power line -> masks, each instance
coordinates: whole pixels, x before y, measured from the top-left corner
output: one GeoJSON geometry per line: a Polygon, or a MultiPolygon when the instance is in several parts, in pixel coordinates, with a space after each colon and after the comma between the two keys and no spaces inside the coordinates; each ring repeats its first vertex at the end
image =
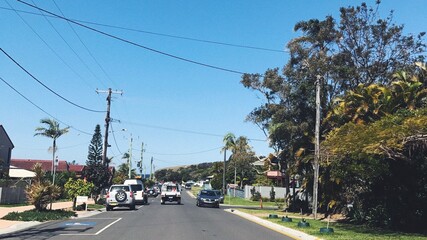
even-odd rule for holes
{"type": "MultiPolygon", "coordinates": [[[[224,135],[218,134],[208,133],[204,132],[200,132],[191,130],[187,130],[172,128],[159,126],[151,125],[140,123],[131,122],[125,121],[120,121],[123,123],[145,127],[150,128],[165,130],[170,131],[181,132],[191,134],[203,135],[207,136],[218,137],[224,137],[224,135]]],[[[254,141],[258,141],[263,142],[268,141],[266,140],[260,139],[248,138],[248,140],[254,141]]]]}
{"type": "MultiPolygon", "coordinates": [[[[88,86],[92,89],[95,87],[91,86],[90,85],[75,69],[74,69],[54,50],[42,37],[40,34],[38,34],[36,30],[17,12],[22,12],[18,10],[17,10],[11,6],[9,2],[7,0],[6,2],[11,8],[18,16],[27,26],[29,28],[30,28],[33,33],[48,47],[60,61],[67,67],[81,80],[88,86]]],[[[46,17],[50,17],[52,16],[48,16],[46,17]]]]}
{"type": "Polygon", "coordinates": [[[111,128],[114,141],[117,149],[122,156],[123,154],[120,149],[119,147],[115,136],[115,132],[113,128],[113,124],[110,123],[111,128]]]}
{"type": "Polygon", "coordinates": [[[16,0],[26,5],[52,15],[59,18],[77,25],[90,30],[111,38],[118,40],[143,49],[163,55],[169,57],[179,60],[210,68],[218,70],[237,74],[241,75],[245,74],[244,72],[216,66],[209,64],[204,63],[175,55],[158,50],[139,44],[123,38],[113,35],[97,29],[88,26],[72,20],[61,16],[51,12],[30,4],[21,0],[16,0]]]}
{"type": "Polygon", "coordinates": [[[1,77],[0,78],[1,82],[2,81],[13,90],[22,97],[34,106],[43,112],[57,121],[79,132],[87,135],[91,135],[90,133],[83,131],[72,126],[60,120],[51,114],[46,111],[42,108],[33,102],[8,83],[8,82],[1,77]]]}
{"type": "MultiPolygon", "coordinates": [[[[46,16],[47,15],[42,14],[42,15],[52,28],[62,40],[74,54],[77,58],[86,68],[101,84],[105,86],[105,85],[99,78],[92,70],[88,65],[80,56],[68,42],[56,28],[52,23],[46,16]]],[[[30,0],[34,3],[32,4],[35,4],[33,0],[30,0]]]]}
{"type": "MultiPolygon", "coordinates": [[[[199,42],[218,45],[233,47],[251,49],[265,51],[275,52],[282,53],[286,53],[286,50],[281,50],[262,47],[250,46],[251,45],[236,44],[217,41],[202,39],[169,34],[150,31],[126,27],[118,26],[107,24],[93,22],[75,19],[70,18],[70,20],[76,21],[76,22],[89,24],[99,26],[118,29],[135,32],[142,33],[159,36],[186,40],[199,42]]],[[[37,15],[42,15],[37,13],[28,11],[18,10],[17,11],[28,14],[37,15]]],[[[9,10],[13,10],[5,7],[0,7],[0,9],[9,10]]],[[[47,16],[50,17],[57,18],[54,16],[47,16]]]]}
{"type": "MultiPolygon", "coordinates": [[[[196,152],[186,153],[161,153],[151,152],[147,152],[147,153],[155,155],[161,155],[178,156],[191,155],[195,155],[197,154],[209,152],[221,149],[223,147],[221,146],[222,147],[211,148],[213,149],[204,150],[196,152]]],[[[134,150],[136,150],[135,148],[134,150]]]]}
{"type": "MultiPolygon", "coordinates": [[[[91,57],[104,74],[113,84],[114,85],[117,87],[117,85],[106,71],[102,66],[97,59],[92,53],[79,35],[69,22],[67,22],[68,25],[72,30],[86,50],[91,57]]],[[[61,14],[61,15],[65,17],[65,16],[60,8],[57,4],[55,0],[52,0],[54,4],[57,8],[61,14]]],[[[43,14],[43,16],[47,17],[47,16],[43,14]]]]}
{"type": "Polygon", "coordinates": [[[69,103],[77,107],[87,111],[101,113],[105,112],[106,111],[102,111],[90,109],[77,104],[67,99],[50,88],[38,79],[28,71],[16,61],[7,53],[1,48],[0,47],[0,51],[1,51],[12,61],[20,68],[32,78],[45,88],[60,98],[69,103]]]}

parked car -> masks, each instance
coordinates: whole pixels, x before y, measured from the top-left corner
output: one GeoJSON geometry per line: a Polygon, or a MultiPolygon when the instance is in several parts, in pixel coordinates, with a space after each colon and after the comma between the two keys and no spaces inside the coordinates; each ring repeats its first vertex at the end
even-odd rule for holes
{"type": "Polygon", "coordinates": [[[224,196],[221,190],[213,190],[219,197],[220,203],[224,203],[224,196]]]}
{"type": "Polygon", "coordinates": [[[198,207],[205,206],[210,206],[214,207],[219,208],[220,200],[218,194],[213,190],[202,190],[198,193],[197,197],[197,201],[196,204],[198,207]]]}
{"type": "Polygon", "coordinates": [[[124,184],[132,186],[132,190],[133,190],[135,196],[136,204],[147,204],[148,202],[148,197],[144,191],[145,188],[144,187],[143,182],[139,179],[129,179],[124,181],[124,184]]]}
{"type": "Polygon", "coordinates": [[[123,185],[112,185],[109,189],[106,196],[106,210],[108,211],[113,210],[114,207],[128,207],[132,210],[135,210],[135,195],[130,185],[125,185],[121,184],[123,185]]]}
{"type": "Polygon", "coordinates": [[[167,202],[177,202],[177,204],[181,204],[181,189],[179,184],[170,182],[169,182],[162,184],[161,193],[161,204],[165,204],[167,202]]]}
{"type": "Polygon", "coordinates": [[[186,183],[185,186],[186,191],[187,190],[191,190],[193,184],[191,183],[186,183]]]}

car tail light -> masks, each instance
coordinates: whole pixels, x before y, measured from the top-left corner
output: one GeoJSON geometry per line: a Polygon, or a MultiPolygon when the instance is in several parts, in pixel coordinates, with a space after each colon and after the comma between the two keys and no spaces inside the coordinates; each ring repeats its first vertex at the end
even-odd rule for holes
{"type": "Polygon", "coordinates": [[[109,194],[111,193],[107,192],[107,194],[106,198],[108,199],[109,198],[109,194]]]}
{"type": "Polygon", "coordinates": [[[130,191],[130,197],[133,197],[133,193],[134,192],[130,191]]]}

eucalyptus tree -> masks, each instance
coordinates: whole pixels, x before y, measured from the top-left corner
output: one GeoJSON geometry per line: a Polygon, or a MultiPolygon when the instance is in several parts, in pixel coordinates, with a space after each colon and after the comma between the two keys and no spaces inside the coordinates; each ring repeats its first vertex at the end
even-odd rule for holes
{"type": "MultiPolygon", "coordinates": [[[[314,19],[298,22],[293,29],[302,35],[291,40],[287,45],[291,56],[280,74],[279,69],[269,69],[263,74],[243,74],[241,82],[244,86],[261,94],[264,98],[265,103],[255,109],[248,115],[247,120],[256,123],[269,138],[271,146],[280,154],[280,161],[288,174],[297,173],[302,174],[305,180],[312,177],[312,170],[310,162],[313,158],[313,144],[315,120],[315,82],[318,75],[322,78],[321,107],[322,130],[321,135],[322,140],[327,133],[333,129],[324,120],[328,113],[336,106],[334,100],[338,97],[343,97],[349,91],[370,90],[365,87],[375,83],[379,87],[392,85],[392,76],[398,68],[412,74],[417,71],[412,63],[423,60],[426,46],[423,40],[424,32],[416,35],[403,33],[403,25],[396,25],[393,21],[393,11],[385,18],[381,18],[379,11],[380,1],[372,8],[363,3],[356,7],[343,7],[339,9],[340,15],[338,20],[328,15],[324,20],[314,19]]],[[[376,110],[381,117],[383,109],[378,107],[359,115],[359,120],[363,117],[373,120],[377,120],[376,110]]],[[[321,187],[321,193],[329,190],[321,187]]],[[[327,169],[320,170],[326,174],[327,169]]],[[[371,89],[380,93],[379,89],[371,89]]],[[[307,183],[306,188],[312,187],[307,183]]]]}
{"type": "Polygon", "coordinates": [[[36,136],[42,136],[50,138],[53,140],[52,147],[52,164],[51,171],[53,175],[52,184],[55,184],[55,170],[56,172],[55,164],[55,160],[57,147],[56,142],[58,138],[67,133],[68,133],[70,127],[68,127],[61,129],[58,122],[53,119],[52,119],[45,118],[40,120],[40,123],[46,125],[45,127],[38,127],[34,130],[37,132],[33,135],[36,136]]]}

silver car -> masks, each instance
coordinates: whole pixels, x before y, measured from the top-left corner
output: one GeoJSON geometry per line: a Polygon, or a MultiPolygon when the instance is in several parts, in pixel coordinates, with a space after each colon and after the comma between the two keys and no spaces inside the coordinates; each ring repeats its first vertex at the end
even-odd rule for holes
{"type": "Polygon", "coordinates": [[[106,199],[106,210],[109,211],[113,209],[115,207],[128,207],[132,210],[135,210],[135,198],[134,194],[130,185],[112,185],[109,189],[106,199]]]}

